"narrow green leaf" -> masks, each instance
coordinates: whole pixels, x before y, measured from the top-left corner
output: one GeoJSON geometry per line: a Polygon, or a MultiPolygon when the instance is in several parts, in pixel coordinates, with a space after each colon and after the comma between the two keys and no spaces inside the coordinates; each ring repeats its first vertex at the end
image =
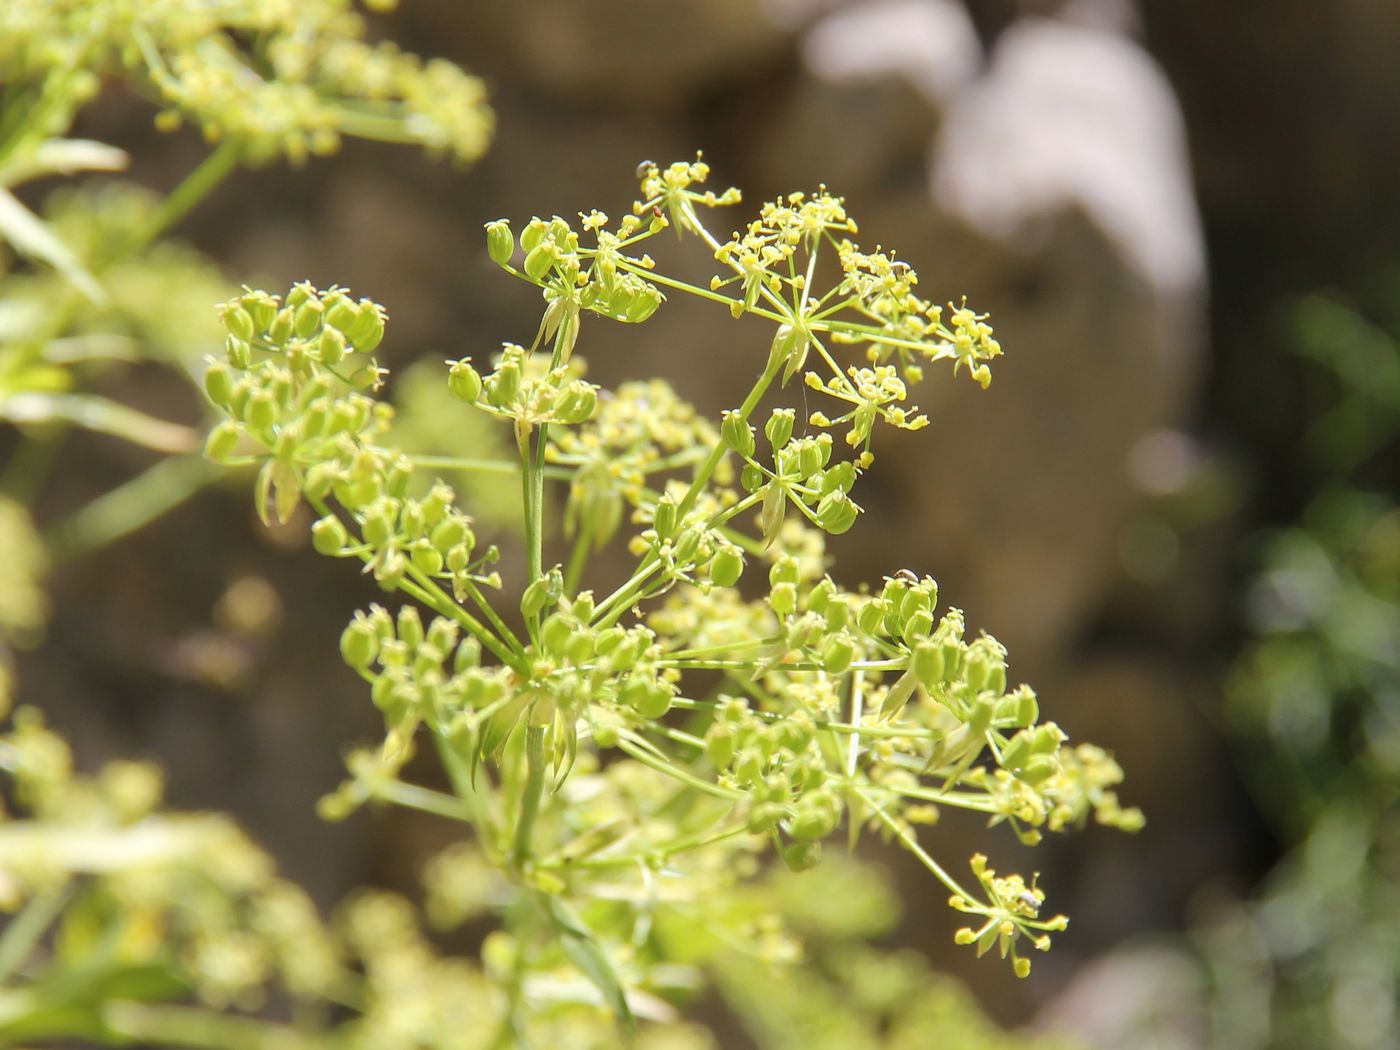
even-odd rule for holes
{"type": "Polygon", "coordinates": [[[7,241],[21,254],[46,263],[58,271],[93,303],[101,305],[107,301],[106,294],[94,276],[86,270],[72,250],[57,237],[48,224],[34,214],[6,189],[0,188],[0,237],[7,241]]]}

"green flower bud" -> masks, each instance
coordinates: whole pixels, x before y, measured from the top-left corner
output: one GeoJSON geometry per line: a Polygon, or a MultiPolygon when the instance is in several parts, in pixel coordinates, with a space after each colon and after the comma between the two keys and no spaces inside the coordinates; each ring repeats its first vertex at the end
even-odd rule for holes
{"type": "Polygon", "coordinates": [[[778,558],[771,567],[769,573],[769,579],[770,585],[776,585],[780,583],[788,583],[795,586],[800,580],[800,567],[796,559],[785,555],[778,558]]]}
{"type": "Polygon", "coordinates": [[[674,532],[677,522],[677,506],[670,494],[663,494],[658,500],[655,506],[654,521],[654,526],[658,535],[662,539],[669,539],[674,532]]]}
{"type": "Polygon", "coordinates": [[[783,811],[782,806],[775,803],[765,802],[754,805],[750,811],[747,823],[747,828],[750,833],[758,835],[767,834],[776,828],[782,817],[783,811]]]}
{"type": "Polygon", "coordinates": [[[344,336],[337,328],[326,326],[322,331],[318,341],[318,352],[320,361],[324,364],[332,367],[336,365],[344,358],[346,350],[346,341],[344,336]]]}
{"type": "Polygon", "coordinates": [[[595,639],[595,650],[601,656],[607,656],[617,649],[626,637],[625,629],[618,627],[613,627],[599,633],[595,639]]]}
{"type": "Polygon", "coordinates": [[[717,721],[711,725],[705,736],[705,748],[706,756],[717,771],[726,770],[734,759],[736,745],[734,732],[727,724],[717,721]]]}
{"type": "Polygon", "coordinates": [[[912,652],[910,665],[916,678],[925,690],[930,690],[944,681],[944,656],[942,646],[926,640],[917,643],[912,652]]]}
{"type": "Polygon", "coordinates": [[[341,554],[348,542],[348,534],[342,522],[332,514],[317,520],[312,527],[313,548],[320,554],[334,556],[341,554]]]}
{"type": "Polygon", "coordinates": [[[234,302],[225,305],[222,314],[222,320],[229,333],[240,340],[247,341],[254,339],[256,333],[254,323],[250,314],[240,303],[234,302]]]}
{"type": "Polygon", "coordinates": [[[226,364],[215,362],[209,365],[205,373],[204,380],[205,391],[213,404],[221,408],[227,408],[231,402],[233,393],[234,383],[231,371],[226,364]]]}
{"type": "Polygon", "coordinates": [[[859,509],[843,492],[837,491],[823,497],[819,503],[816,512],[817,521],[824,530],[834,535],[839,535],[849,530],[858,517],[859,509]]]}
{"type": "Polygon", "coordinates": [[[1021,731],[1012,737],[1002,750],[1002,758],[1001,763],[1003,767],[1014,772],[1022,769],[1031,756],[1031,735],[1021,731]]]}
{"type": "Polygon", "coordinates": [[[597,407],[597,390],[588,384],[576,384],[565,395],[555,409],[553,414],[556,421],[564,424],[573,425],[581,424],[591,418],[597,407]]]}
{"type": "Polygon", "coordinates": [[[650,285],[645,285],[642,289],[633,294],[623,312],[623,319],[629,323],[640,323],[649,319],[659,307],[664,297],[658,290],[650,285]]]}
{"type": "Polygon", "coordinates": [[[444,564],[444,555],[437,549],[429,544],[421,542],[413,546],[411,554],[414,566],[421,572],[429,576],[435,576],[442,571],[444,564]]]}
{"type": "Polygon", "coordinates": [[[453,649],[456,644],[459,633],[457,625],[453,621],[437,615],[429,625],[427,635],[427,643],[444,654],[453,649]]]}
{"type": "Polygon", "coordinates": [[[225,341],[226,358],[230,366],[239,371],[245,371],[251,366],[251,347],[247,342],[230,334],[225,341]]]}
{"type": "Polygon", "coordinates": [[[743,784],[751,784],[757,781],[761,776],[765,760],[761,751],[754,747],[750,746],[739,750],[734,766],[734,776],[743,784]]]}
{"type": "Polygon", "coordinates": [[[1033,786],[1043,782],[1057,773],[1059,767],[1057,761],[1049,755],[1035,755],[1028,760],[1017,775],[1024,782],[1033,786]]]}
{"type": "Polygon", "coordinates": [[[912,645],[929,636],[933,627],[933,618],[927,610],[919,609],[907,618],[903,626],[902,637],[906,643],[912,645]]]}
{"type": "Polygon", "coordinates": [[[360,299],[358,306],[358,317],[346,335],[357,352],[371,354],[381,342],[385,331],[385,323],[383,314],[378,305],[367,299],[360,299]]]}
{"type": "Polygon", "coordinates": [[[358,616],[343,631],[340,641],[340,652],[346,664],[356,670],[366,670],[374,660],[380,648],[379,640],[372,626],[364,619],[358,616]]]}
{"type": "Polygon", "coordinates": [[[515,247],[515,238],[507,220],[498,220],[486,224],[488,256],[499,265],[504,266],[508,265],[514,253],[515,247]]]}
{"type": "Polygon", "coordinates": [[[1052,754],[1057,751],[1061,743],[1066,737],[1062,730],[1054,723],[1047,723],[1038,727],[1034,732],[1032,742],[1032,750],[1038,754],[1052,754]]]}
{"type": "Polygon", "coordinates": [[[784,447],[791,437],[795,420],[795,411],[791,409],[775,409],[765,426],[765,433],[772,447],[776,451],[784,447]]]}
{"type": "Polygon", "coordinates": [[[411,649],[415,648],[422,644],[425,638],[425,632],[420,613],[415,605],[404,605],[398,612],[396,627],[397,638],[411,649]]]}
{"type": "Polygon", "coordinates": [[[773,611],[780,616],[786,616],[795,611],[797,602],[795,585],[788,583],[780,583],[772,588],[769,600],[773,611]]]}
{"type": "Polygon", "coordinates": [[[266,332],[277,312],[277,299],[263,292],[257,291],[251,291],[244,294],[239,301],[251,318],[255,333],[266,332]]]}
{"type": "Polygon", "coordinates": [[[480,665],[482,650],[480,642],[474,637],[468,635],[462,639],[456,650],[454,657],[454,674],[461,674],[480,665]]]}
{"type": "Polygon", "coordinates": [[[813,476],[822,466],[821,449],[815,441],[808,440],[803,442],[798,454],[798,468],[800,476],[804,480],[813,476]]]}
{"type": "Polygon", "coordinates": [[[822,856],[822,846],[820,841],[796,841],[784,845],[781,852],[781,856],[784,864],[791,872],[798,873],[812,869],[820,863],[822,856]]]}
{"type": "Polygon", "coordinates": [[[714,583],[722,587],[732,587],[739,581],[744,569],[744,559],[742,551],[732,544],[722,543],[709,564],[708,574],[714,583]]]}
{"type": "Polygon", "coordinates": [[[882,632],[885,618],[885,603],[878,599],[871,599],[861,606],[857,614],[857,625],[863,633],[873,636],[882,632]]]}
{"type": "Polygon", "coordinates": [[[293,329],[296,335],[304,339],[308,338],[315,333],[321,323],[321,319],[324,311],[320,302],[315,299],[308,299],[295,309],[293,317],[293,329]]]}
{"type": "Polygon", "coordinates": [[[536,248],[543,240],[548,227],[541,219],[534,218],[525,227],[521,236],[521,246],[523,251],[528,254],[536,248]]]}
{"type": "Polygon", "coordinates": [[[430,538],[433,546],[444,553],[457,545],[465,543],[468,536],[467,524],[463,517],[456,515],[451,515],[443,518],[433,529],[430,538]]]}
{"type": "Polygon", "coordinates": [[[212,429],[206,441],[205,454],[207,458],[216,463],[222,463],[231,457],[238,443],[240,434],[238,426],[231,421],[225,420],[212,429]]]}
{"type": "Polygon", "coordinates": [[[294,326],[294,310],[289,306],[277,312],[269,328],[269,341],[275,345],[283,345],[291,338],[294,326]]]}
{"type": "Polygon", "coordinates": [[[761,488],[766,482],[766,478],[758,466],[752,463],[745,463],[741,473],[741,484],[745,491],[752,493],[761,488]]]}
{"type": "Polygon", "coordinates": [[[395,516],[390,506],[382,499],[371,506],[365,515],[361,530],[365,542],[376,548],[386,546],[394,534],[395,516]]]}
{"type": "Polygon", "coordinates": [[[573,629],[567,618],[560,614],[556,613],[546,618],[540,629],[540,642],[546,653],[562,656],[573,633],[573,629]]]}
{"type": "Polygon", "coordinates": [[[807,841],[825,838],[835,830],[840,818],[840,807],[833,799],[826,799],[816,794],[803,799],[789,825],[788,832],[792,838],[802,841],[807,841]]]}
{"type": "Polygon", "coordinates": [[[726,444],[746,458],[751,458],[755,450],[755,432],[753,426],[737,412],[731,410],[724,413],[721,424],[721,434],[726,444]]]}
{"type": "Polygon", "coordinates": [[[545,243],[540,243],[526,254],[523,268],[525,273],[533,280],[541,282],[555,264],[555,255],[552,245],[545,243]]]}
{"type": "Polygon", "coordinates": [[[273,396],[264,390],[258,390],[250,397],[244,416],[246,424],[255,432],[267,432],[273,427],[277,419],[278,407],[273,396]]]}
{"type": "Polygon", "coordinates": [[[465,358],[451,363],[448,380],[449,389],[454,396],[467,403],[475,403],[482,390],[483,384],[481,376],[465,358]]]}
{"type": "Polygon", "coordinates": [[[839,675],[845,673],[849,668],[854,658],[854,646],[849,638],[842,634],[829,638],[822,650],[821,657],[823,668],[828,674],[839,675]]]}
{"type": "Polygon", "coordinates": [[[546,578],[542,577],[532,582],[525,590],[522,596],[520,608],[523,614],[527,619],[533,619],[542,611],[548,600],[549,583],[546,578]]]}
{"type": "Polygon", "coordinates": [[[343,335],[348,334],[352,329],[359,317],[360,312],[357,306],[347,298],[339,297],[326,310],[323,323],[336,329],[343,335]]]}
{"type": "Polygon", "coordinates": [[[827,606],[824,613],[826,626],[829,631],[834,632],[844,630],[850,622],[850,608],[848,603],[843,599],[831,601],[827,606]]]}
{"type": "Polygon", "coordinates": [[[485,383],[485,387],[488,401],[494,407],[504,409],[512,404],[520,391],[522,375],[520,365],[511,361],[502,364],[485,383]]]}

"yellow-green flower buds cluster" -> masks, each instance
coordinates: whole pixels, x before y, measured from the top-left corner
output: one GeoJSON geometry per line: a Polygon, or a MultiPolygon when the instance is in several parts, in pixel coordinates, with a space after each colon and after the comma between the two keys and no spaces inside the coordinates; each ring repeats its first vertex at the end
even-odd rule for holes
{"type": "MultiPolygon", "coordinates": [[[[842,534],[853,526],[861,510],[848,496],[859,474],[852,461],[832,462],[833,441],[828,433],[792,440],[795,415],[792,409],[775,409],[765,425],[765,434],[773,450],[774,469],[769,472],[749,457],[741,473],[741,485],[750,493],[764,492],[760,524],[767,544],[772,544],[783,524],[789,500],[796,502],[807,519],[827,533],[842,534]]],[[[727,443],[752,441],[736,416],[726,420],[731,437],[727,443]]]]}
{"type": "Polygon", "coordinates": [[[46,127],[40,134],[62,134],[77,108],[96,93],[103,78],[127,77],[141,95],[153,95],[163,107],[156,124],[167,131],[187,121],[199,126],[209,141],[237,140],[246,158],[257,161],[283,155],[294,162],[336,150],[343,135],[410,143],[469,162],[479,157],[489,143],[493,122],[482,83],[446,61],[424,61],[388,43],[366,43],[366,22],[337,0],[300,0],[293,4],[262,0],[233,4],[152,4],[131,0],[87,0],[81,3],[53,3],[46,0],[7,0],[0,42],[0,78],[11,84],[44,86],[46,127]]]}
{"type": "MultiPolygon", "coordinates": [[[[827,785],[829,773],[814,722],[802,715],[768,721],[755,714],[744,700],[721,697],[716,717],[704,735],[705,756],[719,775],[719,782],[742,790],[748,798],[747,827],[752,834],[780,834],[798,843],[814,843],[834,833],[844,812],[840,795],[827,785]]],[[[809,867],[820,858],[819,849],[794,850],[790,858],[785,847],[784,858],[792,866],[809,867]]]]}
{"type": "Polygon", "coordinates": [[[368,300],[355,301],[336,287],[322,293],[304,282],[293,287],[285,301],[260,291],[249,291],[223,305],[220,314],[227,333],[225,361],[210,363],[203,378],[207,395],[228,417],[211,431],[205,451],[212,460],[226,463],[243,451],[265,461],[259,477],[260,512],[266,513],[270,501],[278,518],[285,519],[303,491],[324,493],[342,468],[339,464],[386,427],[391,410],[360,392],[376,388],[381,373],[371,355],[384,335],[383,310],[368,300]]]}
{"type": "Polygon", "coordinates": [[[638,517],[644,522],[650,519],[651,525],[633,538],[628,548],[635,554],[649,552],[663,564],[667,578],[685,578],[696,567],[710,562],[717,549],[717,536],[709,526],[706,509],[693,509],[682,517],[679,513],[679,499],[674,493],[661,493],[654,504],[639,506],[638,517]]]}
{"type": "Polygon", "coordinates": [[[633,205],[633,215],[643,216],[660,208],[679,235],[682,230],[699,231],[693,212],[696,205],[711,207],[735,204],[741,200],[740,190],[732,187],[719,193],[709,189],[694,189],[707,181],[710,171],[709,166],[698,153],[694,162],[674,162],[663,169],[652,161],[643,161],[637,168],[641,197],[633,205]]]}
{"type": "Polygon", "coordinates": [[[928,418],[915,406],[906,407],[902,404],[907,398],[907,388],[894,367],[885,365],[872,368],[849,368],[845,375],[825,379],[816,372],[807,372],[804,379],[808,387],[831,396],[851,406],[835,417],[820,411],[811,413],[808,421],[815,426],[830,427],[845,423],[849,426],[844,439],[849,446],[862,448],[861,467],[867,467],[874,461],[870,448],[874,424],[881,419],[898,429],[918,430],[928,425],[928,418]]]}
{"type": "Polygon", "coordinates": [[[403,605],[395,615],[377,605],[357,614],[341,635],[341,654],[346,664],[370,681],[372,700],[383,714],[389,735],[384,750],[385,756],[405,762],[410,755],[413,732],[420,723],[451,733],[474,726],[473,715],[494,705],[509,693],[508,675],[499,668],[482,667],[482,645],[471,635],[462,636],[456,623],[438,615],[425,625],[415,605],[403,605]]]}
{"type": "Polygon", "coordinates": [[[439,480],[422,500],[406,496],[411,471],[403,460],[392,463],[386,472],[381,458],[363,451],[353,459],[346,478],[335,481],[332,490],[359,530],[359,540],[352,540],[340,517],[330,513],[313,524],[312,537],[316,550],[329,556],[361,557],[383,586],[392,589],[407,576],[452,582],[454,593],[461,596],[478,571],[497,557],[494,547],[476,557],[476,540],[471,519],[456,507],[454,489],[439,480]],[[365,468],[365,480],[356,480],[357,463],[365,468]]]}
{"type": "Polygon", "coordinates": [[[1023,978],[1030,973],[1030,960],[1018,953],[1019,940],[1025,936],[1036,950],[1045,951],[1050,947],[1050,933],[1066,929],[1069,920],[1062,915],[1047,919],[1039,918],[1045,895],[1033,882],[1028,886],[1020,875],[1000,877],[988,867],[986,857],[977,853],[971,860],[970,866],[986,894],[988,904],[976,904],[957,894],[950,901],[950,906],[957,910],[982,917],[986,920],[980,928],[964,927],[955,934],[955,943],[975,946],[979,958],[996,946],[1002,958],[1010,958],[1016,975],[1023,978]]]}
{"type": "Polygon", "coordinates": [[[518,344],[506,344],[492,372],[483,377],[465,360],[450,363],[449,386],[455,396],[493,414],[529,425],[550,423],[577,425],[588,421],[597,409],[599,389],[577,376],[575,368],[563,365],[543,373],[533,366],[532,355],[518,344]]]}

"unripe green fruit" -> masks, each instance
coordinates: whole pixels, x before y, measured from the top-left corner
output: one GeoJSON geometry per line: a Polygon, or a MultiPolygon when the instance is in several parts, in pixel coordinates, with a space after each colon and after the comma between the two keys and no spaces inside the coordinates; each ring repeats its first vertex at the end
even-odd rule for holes
{"type": "Polygon", "coordinates": [[[357,618],[348,625],[343,632],[340,641],[340,652],[347,665],[358,670],[364,670],[372,663],[379,649],[379,641],[372,626],[364,620],[357,618]]]}
{"type": "Polygon", "coordinates": [[[442,571],[444,563],[444,556],[439,550],[430,545],[420,543],[412,548],[412,560],[415,567],[421,572],[430,576],[435,576],[442,571]]]}
{"type": "Polygon", "coordinates": [[[818,798],[808,797],[801,802],[788,828],[788,832],[795,840],[806,841],[824,838],[831,834],[839,821],[840,814],[838,805],[818,798]]]}
{"type": "Polygon", "coordinates": [[[849,639],[843,635],[837,635],[829,638],[822,651],[822,660],[823,670],[830,674],[837,675],[845,673],[849,668],[853,660],[854,654],[854,647],[849,639]]]}
{"type": "Polygon", "coordinates": [[[765,433],[772,447],[776,451],[784,447],[790,439],[793,429],[795,418],[795,411],[791,409],[775,409],[765,426],[765,433]]]}
{"type": "Polygon", "coordinates": [[[707,757],[716,770],[726,770],[733,760],[735,752],[735,737],[732,729],[724,723],[715,722],[707,732],[705,739],[705,749],[707,757]]]}
{"type": "Polygon", "coordinates": [[[323,312],[323,308],[318,300],[309,299],[296,308],[293,318],[293,329],[298,336],[304,339],[310,337],[320,325],[323,312]]]}
{"type": "Polygon", "coordinates": [[[944,681],[944,658],[942,646],[926,640],[916,643],[911,658],[911,667],[915,677],[927,692],[944,681]]]}
{"type": "Polygon", "coordinates": [[[504,266],[508,264],[513,256],[515,248],[515,238],[507,221],[503,220],[498,220],[486,224],[488,256],[499,265],[504,266]]]}
{"type": "Polygon", "coordinates": [[[739,548],[731,544],[722,544],[716,552],[709,565],[709,576],[714,583],[722,587],[733,587],[742,575],[745,563],[743,555],[739,548]]]}
{"type": "Polygon", "coordinates": [[[551,245],[541,242],[526,255],[523,268],[525,272],[532,280],[541,281],[555,264],[555,256],[551,245]]]}
{"type": "Polygon", "coordinates": [[[222,363],[216,362],[209,365],[204,378],[205,390],[212,403],[221,408],[227,408],[231,402],[233,393],[234,385],[232,374],[228,366],[222,363]]]}
{"type": "Polygon", "coordinates": [[[753,427],[735,411],[726,411],[722,419],[721,434],[726,444],[746,458],[753,456],[755,449],[755,432],[753,427]]]}
{"type": "Polygon", "coordinates": [[[348,542],[348,534],[340,520],[333,515],[329,515],[318,520],[312,527],[312,540],[314,549],[321,554],[329,556],[340,555],[348,542]]]}
{"type": "Polygon", "coordinates": [[[230,421],[226,420],[212,429],[206,442],[205,454],[212,462],[221,463],[227,460],[232,454],[237,445],[240,434],[237,425],[230,421]]]}
{"type": "Polygon", "coordinates": [[[250,341],[255,337],[255,328],[251,315],[240,305],[230,305],[225,308],[223,316],[223,322],[229,333],[241,340],[250,341]]]}
{"type": "Polygon", "coordinates": [[[464,359],[453,363],[449,372],[448,385],[452,394],[459,399],[470,404],[475,403],[483,388],[482,378],[472,365],[464,359]]]}
{"type": "Polygon", "coordinates": [[[820,863],[822,856],[822,846],[820,841],[797,841],[785,845],[781,852],[782,859],[786,867],[791,871],[796,873],[806,871],[815,867],[820,863]]]}
{"type": "Polygon", "coordinates": [[[750,811],[747,823],[747,830],[753,834],[767,834],[775,828],[782,817],[782,806],[766,802],[755,805],[750,811]]]}
{"type": "Polygon", "coordinates": [[[332,367],[336,365],[344,358],[346,350],[346,341],[344,335],[334,327],[326,326],[322,331],[318,341],[318,350],[320,359],[323,364],[332,367]]]}

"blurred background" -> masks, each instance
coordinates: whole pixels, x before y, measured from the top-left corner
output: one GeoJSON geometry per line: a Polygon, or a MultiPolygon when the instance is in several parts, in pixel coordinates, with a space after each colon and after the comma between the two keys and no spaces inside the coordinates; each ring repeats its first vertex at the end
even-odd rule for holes
{"type": "MultiPolygon", "coordinates": [[[[844,583],[911,569],[938,577],[943,597],[1008,645],[1014,678],[1035,684],[1049,718],[1114,752],[1129,776],[1122,796],[1147,812],[1147,830],[1133,837],[1093,829],[1041,847],[1018,865],[1040,867],[1075,923],[1027,982],[953,954],[950,920],[907,858],[879,855],[909,899],[896,937],[967,980],[1000,1023],[1075,1032],[1101,1047],[1398,1046],[1400,1035],[1400,518],[1394,503],[1400,455],[1400,6],[1368,0],[1151,0],[545,0],[524,4],[408,0],[373,26],[408,49],[453,60],[486,80],[498,123],[492,149],[470,169],[381,145],[349,142],[336,160],[237,172],[172,231],[211,259],[209,303],[225,284],[339,283],[386,304],[392,321],[382,353],[401,397],[414,397],[412,367],[529,340],[539,313],[533,290],[500,277],[484,254],[484,221],[627,206],[637,161],[686,159],[702,148],[719,185],[742,185],[749,203],[824,181],[861,221],[862,242],[894,248],[920,270],[923,294],[988,310],[1007,353],[987,394],[930,377],[919,397],[934,425],[887,448],[864,490],[863,526],[833,545],[844,583]]],[[[46,619],[37,611],[14,658],[25,699],[45,708],[87,765],[112,755],[153,757],[166,767],[172,806],[227,809],[323,903],[362,883],[407,887],[442,832],[399,813],[329,825],[315,818],[314,801],[339,781],[346,747],[375,735],[376,713],[335,652],[341,625],[374,593],[341,565],[307,556],[305,521],[266,531],[240,486],[210,488],[93,555],[70,515],[154,460],[148,451],[92,433],[5,433],[5,494],[30,505],[50,545],[46,619]]],[[[729,406],[730,376],[754,360],[745,328],[698,310],[663,310],[645,327],[589,325],[580,344],[599,383],[662,375],[710,414],[729,406]]],[[[75,132],[128,150],[131,180],[167,191],[207,152],[197,132],[157,133],[148,104],[115,90],[85,110],[75,132]]],[[[202,412],[187,387],[155,367],[107,369],[101,390],[162,417],[198,425],[202,412]]],[[[165,320],[184,357],[219,347],[214,317],[172,302],[165,320]]],[[[944,827],[953,851],[981,841],[973,825],[944,827]]],[[[52,186],[36,181],[20,196],[37,209],[52,186]]],[[[452,433],[422,435],[452,449],[452,433]]]]}

